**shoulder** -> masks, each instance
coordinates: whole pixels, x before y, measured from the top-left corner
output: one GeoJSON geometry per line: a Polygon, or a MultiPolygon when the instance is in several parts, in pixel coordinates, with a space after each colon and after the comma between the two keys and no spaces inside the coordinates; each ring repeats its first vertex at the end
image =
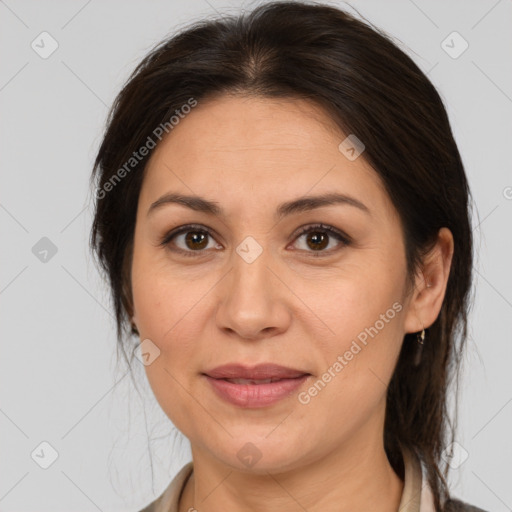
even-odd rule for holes
{"type": "Polygon", "coordinates": [[[160,496],[159,496],[139,512],[177,512],[180,497],[186,482],[192,473],[193,471],[193,463],[189,462],[183,466],[160,496]]]}
{"type": "MultiPolygon", "coordinates": [[[[164,498],[165,492],[157,498],[142,509],[138,512],[159,512],[163,510],[164,510],[165,503],[164,498]]],[[[168,509],[166,508],[165,508],[166,511],[168,509]]]]}
{"type": "Polygon", "coordinates": [[[155,512],[157,509],[158,504],[159,500],[155,500],[144,508],[145,509],[142,509],[138,512],[155,512]]]}
{"type": "Polygon", "coordinates": [[[446,501],[442,512],[487,512],[487,511],[457,499],[450,499],[446,501]]]}
{"type": "Polygon", "coordinates": [[[138,512],[160,512],[164,510],[169,510],[170,505],[169,503],[169,487],[167,487],[163,493],[142,509],[138,512]]]}

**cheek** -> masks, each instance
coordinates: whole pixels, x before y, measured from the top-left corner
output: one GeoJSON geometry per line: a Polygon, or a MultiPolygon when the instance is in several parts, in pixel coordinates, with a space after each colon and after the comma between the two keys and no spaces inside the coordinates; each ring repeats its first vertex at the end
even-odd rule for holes
{"type": "Polygon", "coordinates": [[[330,276],[295,283],[294,290],[300,297],[305,297],[305,301],[318,317],[328,328],[329,334],[327,338],[344,339],[355,337],[366,328],[370,327],[391,309],[384,320],[393,319],[398,315],[397,307],[393,308],[393,303],[402,301],[402,276],[396,269],[388,268],[374,258],[370,261],[360,257],[357,262],[346,263],[342,269],[335,269],[330,276]]]}
{"type": "MultiPolygon", "coordinates": [[[[212,285],[202,282],[186,282],[179,279],[166,277],[154,271],[146,275],[147,279],[140,279],[133,287],[134,305],[137,312],[137,318],[140,328],[141,340],[149,339],[158,347],[159,355],[150,365],[144,366],[149,383],[156,398],[162,409],[177,428],[187,430],[187,415],[195,403],[187,391],[193,376],[198,370],[198,363],[206,358],[201,357],[199,340],[204,336],[202,319],[207,314],[204,309],[205,303],[201,299],[212,285]],[[184,416],[183,411],[188,411],[184,416]]],[[[200,414],[201,410],[194,413],[200,414]]]]}
{"type": "Polygon", "coordinates": [[[163,279],[153,274],[153,278],[148,280],[133,287],[134,306],[137,313],[137,317],[141,335],[152,340],[165,353],[176,350],[179,345],[180,353],[185,353],[192,348],[192,340],[197,340],[201,332],[201,326],[198,315],[205,315],[202,298],[210,287],[207,283],[181,281],[180,279],[163,279]]]}
{"type": "Polygon", "coordinates": [[[316,308],[324,324],[329,327],[329,335],[317,338],[324,362],[326,374],[324,379],[329,381],[328,388],[337,389],[348,386],[354,393],[349,396],[339,393],[343,401],[351,402],[369,394],[376,393],[375,400],[384,392],[393,372],[400,350],[403,338],[403,318],[405,309],[402,303],[402,276],[396,271],[375,265],[364,270],[354,268],[342,278],[331,282],[323,294],[316,294],[316,308]]]}
{"type": "Polygon", "coordinates": [[[209,350],[211,339],[218,338],[213,331],[209,337],[206,330],[213,325],[211,321],[215,314],[215,305],[211,298],[220,277],[213,272],[202,272],[196,276],[179,271],[143,255],[138,258],[134,256],[132,272],[133,280],[132,286],[134,303],[141,340],[149,339],[159,348],[159,356],[152,364],[145,367],[146,373],[155,395],[165,411],[174,411],[173,403],[190,400],[190,396],[185,394],[181,396],[183,385],[187,388],[199,371],[211,363],[210,358],[215,359],[216,354],[209,350]]]}
{"type": "Polygon", "coordinates": [[[141,334],[159,343],[165,344],[167,339],[173,337],[176,331],[186,319],[187,315],[196,307],[213,281],[212,276],[193,276],[188,272],[183,272],[178,265],[171,266],[163,249],[147,247],[144,243],[148,244],[141,233],[141,241],[135,244],[132,266],[132,289],[134,309],[141,334]]]}

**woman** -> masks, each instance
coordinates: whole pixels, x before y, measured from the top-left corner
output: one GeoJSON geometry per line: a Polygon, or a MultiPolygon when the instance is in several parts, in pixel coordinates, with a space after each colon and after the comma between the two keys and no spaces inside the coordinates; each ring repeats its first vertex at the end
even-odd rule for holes
{"type": "Polygon", "coordinates": [[[450,497],[446,464],[457,445],[448,421],[448,385],[464,347],[472,272],[472,244],[468,184],[444,106],[436,90],[414,62],[384,35],[337,8],[294,2],[264,4],[244,16],[200,22],[159,45],[140,63],[115,101],[94,168],[97,191],[91,242],[111,284],[121,348],[128,327],[140,340],[140,356],[155,397],[170,420],[190,440],[193,460],[182,469],[161,496],[143,511],[369,510],[373,512],[481,510],[450,497]]]}

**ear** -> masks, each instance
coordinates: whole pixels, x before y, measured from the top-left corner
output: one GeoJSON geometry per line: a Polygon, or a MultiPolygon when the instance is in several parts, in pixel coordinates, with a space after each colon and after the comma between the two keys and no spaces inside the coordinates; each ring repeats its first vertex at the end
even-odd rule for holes
{"type": "Polygon", "coordinates": [[[406,333],[414,333],[431,326],[437,318],[441,309],[445,294],[452,261],[454,248],[453,235],[448,228],[444,227],[439,230],[436,244],[426,256],[422,267],[415,277],[415,286],[410,298],[404,328],[406,333]]]}

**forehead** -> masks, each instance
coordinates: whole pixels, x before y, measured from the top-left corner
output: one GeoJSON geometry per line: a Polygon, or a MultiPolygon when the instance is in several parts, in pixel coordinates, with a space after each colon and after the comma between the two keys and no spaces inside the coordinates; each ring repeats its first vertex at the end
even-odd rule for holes
{"type": "Polygon", "coordinates": [[[260,209],[272,202],[279,202],[307,194],[333,192],[348,193],[363,198],[375,208],[390,209],[391,205],[378,175],[361,156],[352,162],[340,151],[339,145],[347,137],[319,106],[301,99],[275,99],[235,96],[223,96],[198,104],[188,115],[184,116],[156,148],[146,167],[140,202],[146,205],[168,191],[205,196],[231,205],[233,214],[240,211],[244,204],[260,209]]]}

